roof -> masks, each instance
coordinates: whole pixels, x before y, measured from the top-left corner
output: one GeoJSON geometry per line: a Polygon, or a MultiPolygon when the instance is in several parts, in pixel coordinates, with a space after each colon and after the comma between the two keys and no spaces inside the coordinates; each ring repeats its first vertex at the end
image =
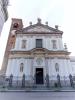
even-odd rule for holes
{"type": "Polygon", "coordinates": [[[39,18],[37,23],[32,25],[32,21],[29,26],[24,28],[20,30],[17,30],[16,33],[18,34],[22,33],[20,34],[25,33],[23,34],[33,33],[39,33],[37,34],[42,33],[44,34],[45,32],[45,34],[48,33],[53,33],[51,34],[55,33],[59,34],[63,34],[63,31],[58,30],[57,28],[53,28],[47,25],[49,24],[47,22],[45,25],[41,23],[40,19],[39,18]]]}

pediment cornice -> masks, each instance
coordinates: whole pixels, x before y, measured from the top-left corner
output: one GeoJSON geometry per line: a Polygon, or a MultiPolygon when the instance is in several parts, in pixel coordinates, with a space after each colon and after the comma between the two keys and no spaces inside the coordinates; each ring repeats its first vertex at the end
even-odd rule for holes
{"type": "Polygon", "coordinates": [[[20,34],[24,33],[22,34],[27,34],[30,33],[28,34],[35,33],[35,34],[39,33],[37,34],[42,33],[53,33],[57,34],[55,33],[63,34],[63,32],[57,29],[50,27],[50,26],[39,23],[33,25],[31,25],[27,27],[20,30],[17,30],[16,32],[17,34],[22,33],[20,34]]]}

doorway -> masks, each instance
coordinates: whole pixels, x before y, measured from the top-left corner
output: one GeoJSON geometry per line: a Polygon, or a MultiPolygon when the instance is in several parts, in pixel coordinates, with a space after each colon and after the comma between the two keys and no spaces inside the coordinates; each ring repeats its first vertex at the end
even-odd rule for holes
{"type": "Polygon", "coordinates": [[[43,68],[36,68],[36,84],[43,84],[43,68]]]}

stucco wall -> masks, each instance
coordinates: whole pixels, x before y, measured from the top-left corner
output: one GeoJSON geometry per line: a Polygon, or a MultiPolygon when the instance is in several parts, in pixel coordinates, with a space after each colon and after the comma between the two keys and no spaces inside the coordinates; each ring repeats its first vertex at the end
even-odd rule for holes
{"type": "Polygon", "coordinates": [[[49,58],[49,59],[42,58],[43,62],[39,65],[38,63],[37,65],[36,59],[38,58],[30,59],[26,58],[23,58],[19,59],[9,59],[8,65],[7,68],[6,75],[9,76],[12,74],[15,76],[22,76],[24,74],[27,76],[32,76],[30,75],[34,76],[35,72],[35,68],[43,68],[44,70],[44,75],[45,77],[48,72],[49,76],[57,76],[58,73],[60,76],[69,76],[69,74],[73,74],[72,67],[70,61],[71,60],[63,59],[59,59],[55,58],[53,59],[49,58]],[[23,63],[24,65],[24,69],[22,73],[20,71],[20,64],[23,63]],[[59,67],[59,72],[56,72],[55,68],[55,64],[58,63],[59,67]]]}
{"type": "Polygon", "coordinates": [[[30,50],[36,47],[36,39],[42,39],[43,41],[43,48],[45,48],[49,50],[53,50],[52,45],[52,40],[56,40],[56,43],[57,49],[53,49],[56,50],[64,50],[63,43],[62,42],[62,38],[60,37],[56,38],[55,36],[47,37],[49,36],[35,36],[35,35],[31,37],[32,36],[26,36],[22,35],[24,36],[17,36],[16,39],[15,46],[14,50],[30,50]],[[27,40],[26,43],[26,48],[23,49],[21,46],[22,44],[22,40],[27,40]]]}

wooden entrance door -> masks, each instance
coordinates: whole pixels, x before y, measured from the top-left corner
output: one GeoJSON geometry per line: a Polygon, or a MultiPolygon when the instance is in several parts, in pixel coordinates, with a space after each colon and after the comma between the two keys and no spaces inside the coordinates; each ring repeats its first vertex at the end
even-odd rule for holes
{"type": "Polygon", "coordinates": [[[43,68],[36,68],[36,84],[43,84],[43,68]]]}

